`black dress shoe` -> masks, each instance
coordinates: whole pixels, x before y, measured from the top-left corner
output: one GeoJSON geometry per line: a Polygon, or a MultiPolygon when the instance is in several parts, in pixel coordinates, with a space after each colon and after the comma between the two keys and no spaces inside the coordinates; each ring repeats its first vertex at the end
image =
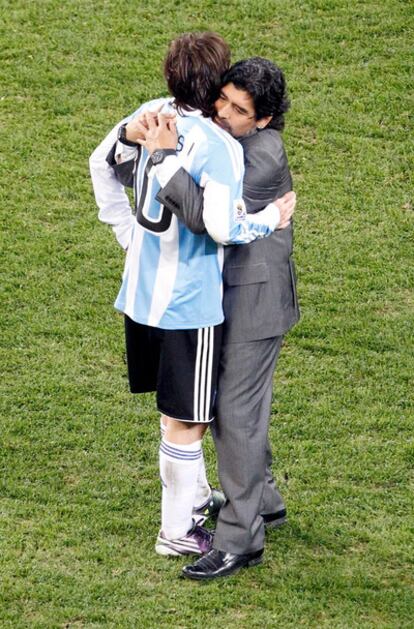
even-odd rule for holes
{"type": "Polygon", "coordinates": [[[223,551],[212,549],[205,555],[199,559],[194,564],[183,567],[182,574],[188,578],[198,580],[212,579],[223,576],[229,576],[235,573],[242,568],[246,567],[250,567],[261,563],[263,555],[263,549],[255,552],[241,555],[231,553],[227,553],[223,551]]]}
{"type": "Polygon", "coordinates": [[[268,514],[262,514],[263,519],[265,528],[277,528],[281,526],[287,522],[287,514],[286,509],[282,509],[277,512],[268,514]]]}

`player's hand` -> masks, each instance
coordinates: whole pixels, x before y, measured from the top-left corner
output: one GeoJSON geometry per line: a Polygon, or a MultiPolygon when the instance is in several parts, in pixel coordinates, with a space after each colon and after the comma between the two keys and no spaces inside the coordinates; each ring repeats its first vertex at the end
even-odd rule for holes
{"type": "MultiPolygon", "coordinates": [[[[143,113],[140,114],[130,121],[126,126],[126,139],[133,142],[137,142],[140,140],[145,140],[145,132],[148,131],[148,126],[147,119],[151,116],[157,125],[158,123],[158,116],[161,110],[164,105],[162,103],[156,110],[143,113]]],[[[169,114],[163,114],[167,121],[170,120],[175,119],[175,113],[171,113],[169,114]]]]}
{"type": "Polygon", "coordinates": [[[296,193],[292,191],[287,193],[281,198],[275,199],[274,204],[278,207],[280,214],[280,220],[277,229],[283,229],[287,227],[290,223],[291,218],[293,214],[296,204],[296,193]]]}
{"type": "Polygon", "coordinates": [[[138,142],[147,149],[151,155],[156,149],[176,149],[178,141],[178,136],[176,128],[176,118],[170,114],[166,114],[158,113],[156,118],[146,111],[145,116],[145,122],[142,126],[143,139],[137,139],[138,142]]]}
{"type": "Polygon", "coordinates": [[[143,114],[139,115],[126,124],[125,131],[126,139],[133,142],[138,142],[145,139],[145,132],[147,128],[145,118],[143,114]]]}

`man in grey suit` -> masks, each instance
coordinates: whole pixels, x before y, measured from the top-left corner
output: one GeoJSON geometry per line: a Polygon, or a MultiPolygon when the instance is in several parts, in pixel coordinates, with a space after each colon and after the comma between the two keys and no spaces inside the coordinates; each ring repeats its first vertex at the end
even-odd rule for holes
{"type": "MultiPolygon", "coordinates": [[[[223,272],[225,328],[218,387],[216,420],[211,427],[217,452],[219,477],[227,499],[219,514],[212,550],[193,564],[183,568],[184,577],[201,580],[230,575],[239,569],[260,563],[263,555],[265,526],[279,526],[285,522],[286,514],[284,503],[271,474],[271,453],[268,436],[273,374],[284,335],[300,318],[296,295],[294,264],[292,258],[292,224],[282,221],[278,229],[269,238],[246,245],[226,247],[223,272]]],[[[215,122],[239,139],[243,147],[245,158],[244,198],[248,212],[254,213],[292,189],[292,182],[280,132],[284,125],[284,114],[288,108],[284,76],[281,70],[265,59],[253,58],[235,64],[225,75],[221,92],[215,104],[217,113],[215,122]]],[[[184,170],[180,168],[159,192],[158,199],[194,232],[203,232],[203,191],[184,170]]],[[[161,118],[160,128],[155,132],[152,124],[146,141],[159,148],[175,148],[174,123],[161,118]]]]}

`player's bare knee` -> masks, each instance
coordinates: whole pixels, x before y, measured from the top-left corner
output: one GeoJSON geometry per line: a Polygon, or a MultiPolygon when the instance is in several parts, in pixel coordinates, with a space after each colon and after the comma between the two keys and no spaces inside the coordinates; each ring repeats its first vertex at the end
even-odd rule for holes
{"type": "Polygon", "coordinates": [[[202,439],[208,425],[199,423],[181,421],[173,418],[167,417],[166,427],[167,427],[165,436],[167,440],[173,443],[184,445],[189,444],[202,439]]]}

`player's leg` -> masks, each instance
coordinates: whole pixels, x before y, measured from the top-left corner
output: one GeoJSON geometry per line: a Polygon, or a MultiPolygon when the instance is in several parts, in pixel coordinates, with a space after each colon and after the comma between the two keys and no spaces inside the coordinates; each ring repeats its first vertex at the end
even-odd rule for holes
{"type": "Polygon", "coordinates": [[[221,325],[217,328],[204,328],[199,330],[163,331],[163,337],[157,391],[158,408],[162,412],[165,431],[160,447],[160,473],[162,485],[162,526],[155,549],[161,554],[184,554],[192,552],[205,552],[207,543],[211,543],[211,539],[199,539],[200,527],[194,527],[192,514],[197,492],[197,482],[201,460],[201,441],[209,423],[212,419],[216,385],[221,336],[221,325]],[[199,549],[195,548],[195,544],[199,544],[199,549]]]}
{"type": "MultiPolygon", "coordinates": [[[[201,454],[198,474],[197,479],[197,487],[194,506],[195,510],[202,512],[204,507],[209,501],[211,497],[212,491],[209,483],[207,477],[202,445],[201,448],[201,454]]],[[[165,436],[167,428],[168,417],[161,415],[160,420],[160,427],[161,439],[165,436]]]]}
{"type": "MultiPolygon", "coordinates": [[[[209,519],[216,518],[225,500],[223,492],[218,489],[211,486],[207,479],[206,471],[203,453],[202,439],[205,431],[205,426],[201,424],[200,445],[200,449],[201,453],[197,478],[197,483],[192,516],[194,521],[201,526],[209,519]]],[[[161,438],[166,438],[167,425],[170,421],[170,430],[168,438],[171,442],[180,443],[184,440],[181,429],[175,438],[171,433],[172,431],[177,432],[177,421],[161,414],[160,425],[161,423],[161,438]]],[[[183,424],[188,427],[188,423],[183,424]]]]}
{"type": "MultiPolygon", "coordinates": [[[[161,530],[157,540],[156,549],[159,554],[173,555],[199,551],[199,542],[198,537],[201,531],[194,531],[194,526],[192,514],[197,487],[197,478],[201,455],[201,440],[207,426],[183,422],[164,416],[163,418],[166,425],[166,431],[160,446],[160,476],[162,484],[161,521],[161,530]]],[[[206,545],[204,550],[209,549],[206,545]]]]}
{"type": "MultiPolygon", "coordinates": [[[[200,465],[198,470],[197,483],[197,489],[194,502],[193,517],[197,524],[202,524],[210,518],[215,518],[224,502],[224,496],[223,492],[210,485],[207,478],[207,474],[203,450],[203,446],[201,443],[201,450],[200,465]]],[[[161,414],[160,421],[161,440],[164,437],[167,429],[167,422],[168,418],[161,414]]]]}

